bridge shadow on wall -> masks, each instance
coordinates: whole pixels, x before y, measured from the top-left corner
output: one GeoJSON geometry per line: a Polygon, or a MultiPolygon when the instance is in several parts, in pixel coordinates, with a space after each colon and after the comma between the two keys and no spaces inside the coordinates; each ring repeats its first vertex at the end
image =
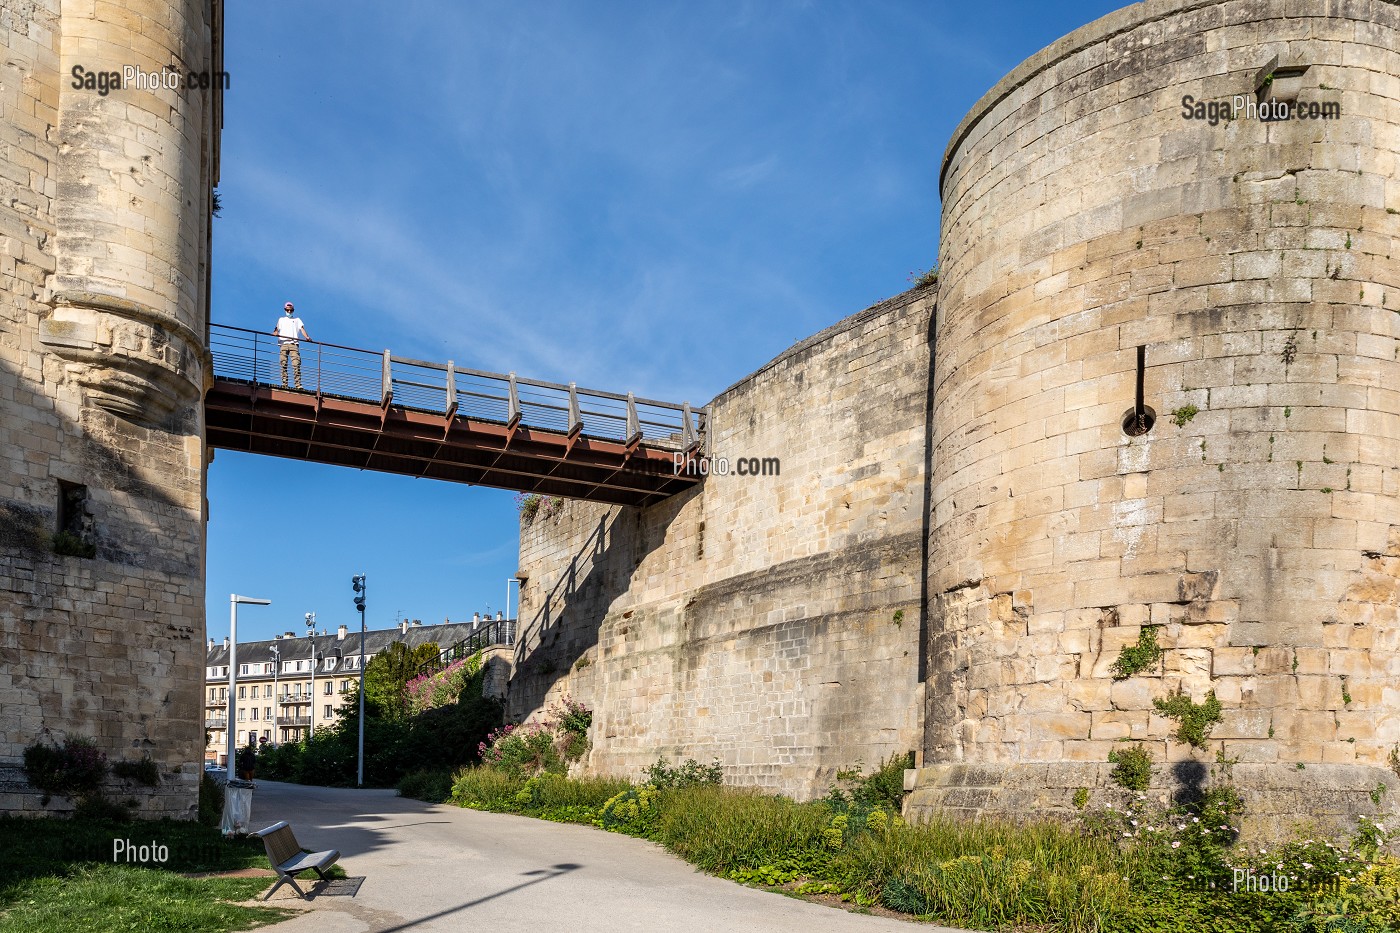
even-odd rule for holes
{"type": "MultiPolygon", "coordinates": [[[[182,578],[202,577],[201,510],[182,501],[151,475],[159,470],[163,455],[182,476],[187,472],[186,438],[198,434],[198,407],[179,412],[163,428],[145,428],[98,409],[86,409],[78,422],[60,412],[53,399],[35,389],[33,382],[5,361],[0,361],[0,387],[10,388],[8,407],[12,419],[30,418],[29,436],[7,446],[7,471],[19,486],[29,485],[32,495],[21,500],[0,498],[0,552],[38,563],[52,562],[65,544],[75,551],[90,545],[88,557],[182,578]],[[171,526],[171,518],[182,512],[190,525],[189,534],[171,526]],[[56,533],[64,530],[66,524],[75,538],[56,543],[56,533]],[[195,542],[187,551],[169,544],[188,540],[195,542]]],[[[195,502],[202,498],[203,489],[192,491],[195,502]]]]}
{"type": "Polygon", "coordinates": [[[517,637],[514,671],[508,696],[508,712],[512,719],[523,719],[542,708],[550,690],[573,673],[587,678],[597,671],[597,652],[589,652],[599,644],[601,628],[615,601],[629,590],[634,572],[648,555],[663,543],[668,528],[687,503],[704,489],[698,486],[649,507],[611,506],[602,511],[560,575],[541,596],[522,597],[522,620],[517,637]]]}

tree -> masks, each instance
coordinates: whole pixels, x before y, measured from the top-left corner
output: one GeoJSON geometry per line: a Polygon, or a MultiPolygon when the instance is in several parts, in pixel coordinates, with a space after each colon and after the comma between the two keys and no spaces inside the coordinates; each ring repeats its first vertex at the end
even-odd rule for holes
{"type": "Polygon", "coordinates": [[[411,649],[401,642],[394,642],[386,649],[375,654],[366,665],[364,676],[366,701],[382,717],[393,720],[403,719],[407,714],[405,691],[406,683],[415,676],[423,665],[437,659],[441,651],[436,643],[428,643],[411,649]]]}

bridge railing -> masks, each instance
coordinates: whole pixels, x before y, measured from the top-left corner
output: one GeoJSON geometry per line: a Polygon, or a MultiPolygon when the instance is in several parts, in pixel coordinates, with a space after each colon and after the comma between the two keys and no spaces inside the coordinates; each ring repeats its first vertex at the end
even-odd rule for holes
{"type": "Polygon", "coordinates": [[[302,379],[299,387],[289,360],[287,378],[283,380],[279,339],[271,334],[211,323],[210,344],[216,378],[254,385],[282,386],[320,396],[330,396],[444,414],[450,413],[505,424],[517,423],[537,429],[671,449],[698,449],[704,447],[708,409],[596,390],[470,369],[393,355],[389,350],[373,351],[308,340],[298,341],[302,379]]]}

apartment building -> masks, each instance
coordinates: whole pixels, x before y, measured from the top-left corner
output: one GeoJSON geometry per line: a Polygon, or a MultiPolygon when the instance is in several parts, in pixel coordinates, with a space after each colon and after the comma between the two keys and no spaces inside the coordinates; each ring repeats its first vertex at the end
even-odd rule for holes
{"type": "MultiPolygon", "coordinates": [[[[273,639],[238,643],[234,659],[237,668],[232,697],[229,692],[229,642],[210,639],[207,646],[205,699],[206,761],[226,764],[228,729],[234,729],[237,748],[252,742],[277,744],[305,739],[315,729],[336,724],[354,693],[360,677],[361,635],[342,625],[333,633],[285,633],[273,639]]],[[[476,613],[470,621],[423,626],[418,620],[402,620],[396,628],[368,631],[364,637],[365,662],[397,641],[411,648],[434,643],[445,651],[471,639],[483,645],[513,643],[515,623],[499,613],[492,619],[476,613]]]]}

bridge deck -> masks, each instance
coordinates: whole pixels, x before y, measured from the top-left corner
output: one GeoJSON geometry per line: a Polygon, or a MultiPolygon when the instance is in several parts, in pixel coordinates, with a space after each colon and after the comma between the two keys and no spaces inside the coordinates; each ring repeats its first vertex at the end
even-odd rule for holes
{"type": "Polygon", "coordinates": [[[648,505],[688,488],[699,478],[676,474],[676,460],[702,456],[708,412],[679,405],[471,370],[334,345],[301,340],[302,390],[282,385],[278,344],[273,336],[222,325],[211,325],[214,382],[205,399],[208,444],[215,447],[408,475],[627,505],[648,505]]]}

